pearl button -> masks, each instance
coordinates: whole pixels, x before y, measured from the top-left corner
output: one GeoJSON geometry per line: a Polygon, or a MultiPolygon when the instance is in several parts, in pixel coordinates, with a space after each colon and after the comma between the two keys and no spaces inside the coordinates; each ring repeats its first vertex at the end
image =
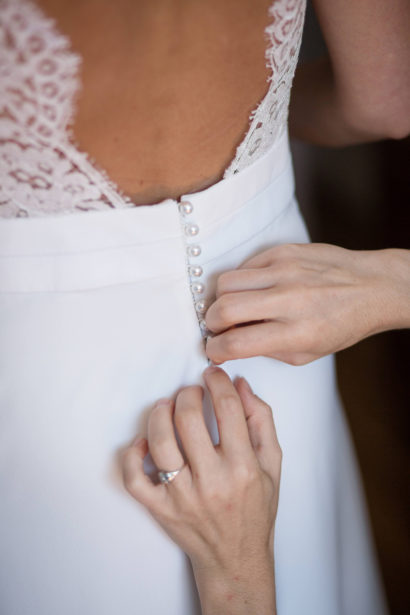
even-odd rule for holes
{"type": "Polygon", "coordinates": [[[185,227],[185,231],[186,235],[190,236],[194,236],[198,234],[199,232],[199,227],[195,224],[187,224],[185,227]]]}
{"type": "Polygon", "coordinates": [[[179,210],[181,214],[186,215],[191,214],[193,210],[193,208],[192,204],[188,201],[182,201],[179,205],[179,210]]]}
{"type": "Polygon", "coordinates": [[[195,307],[198,313],[204,313],[206,310],[206,306],[205,301],[201,300],[200,300],[195,303],[195,307]]]}
{"type": "Polygon", "coordinates": [[[198,265],[194,265],[189,267],[189,271],[190,275],[197,277],[199,277],[202,275],[203,271],[202,267],[198,265]]]}
{"type": "Polygon", "coordinates": [[[201,253],[201,249],[199,245],[190,245],[192,246],[188,246],[187,251],[188,255],[192,257],[196,257],[200,255],[201,253]]]}
{"type": "Polygon", "coordinates": [[[196,294],[200,294],[203,293],[205,288],[203,284],[198,282],[196,282],[191,285],[191,287],[192,291],[196,294]]]}

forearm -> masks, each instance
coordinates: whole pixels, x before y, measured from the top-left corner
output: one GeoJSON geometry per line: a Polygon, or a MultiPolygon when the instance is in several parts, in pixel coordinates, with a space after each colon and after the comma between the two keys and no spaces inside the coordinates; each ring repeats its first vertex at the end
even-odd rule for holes
{"type": "Polygon", "coordinates": [[[217,570],[211,571],[193,569],[201,603],[202,615],[250,615],[276,615],[275,584],[273,558],[266,557],[260,564],[250,563],[245,569],[243,565],[236,569],[232,567],[229,571],[217,570]]]}
{"type": "Polygon", "coordinates": [[[345,146],[379,140],[387,137],[389,130],[380,123],[370,122],[356,113],[343,103],[343,98],[334,78],[330,62],[327,56],[316,60],[300,64],[297,68],[292,88],[289,112],[289,126],[290,136],[316,145],[336,147],[345,146]]]}

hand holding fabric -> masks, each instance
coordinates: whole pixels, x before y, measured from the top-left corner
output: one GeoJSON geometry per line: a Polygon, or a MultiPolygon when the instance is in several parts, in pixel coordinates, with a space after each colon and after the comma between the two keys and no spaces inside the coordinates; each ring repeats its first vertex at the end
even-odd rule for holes
{"type": "Polygon", "coordinates": [[[274,358],[293,365],[302,365],[352,345],[366,337],[385,330],[410,326],[410,251],[395,249],[367,251],[348,250],[334,245],[314,243],[310,244],[287,244],[270,248],[247,260],[237,269],[222,273],[217,280],[216,300],[207,310],[205,320],[208,329],[216,335],[207,339],[206,354],[216,365],[228,360],[261,355],[274,358]]]}
{"type": "Polygon", "coordinates": [[[200,597],[203,615],[222,613],[229,615],[247,615],[251,612],[272,615],[276,612],[273,555],[273,539],[278,500],[282,453],[277,440],[271,407],[252,392],[243,378],[233,384],[223,369],[212,366],[203,372],[210,393],[218,425],[220,442],[214,447],[204,420],[202,403],[203,389],[197,385],[182,388],[174,400],[160,399],[148,417],[148,438],[139,438],[124,450],[122,460],[124,483],[128,492],[143,505],[190,558],[200,597]],[[143,460],[149,451],[158,469],[181,470],[170,484],[154,484],[143,471],[143,460]],[[183,447],[181,452],[175,436],[174,423],[183,447]]]}

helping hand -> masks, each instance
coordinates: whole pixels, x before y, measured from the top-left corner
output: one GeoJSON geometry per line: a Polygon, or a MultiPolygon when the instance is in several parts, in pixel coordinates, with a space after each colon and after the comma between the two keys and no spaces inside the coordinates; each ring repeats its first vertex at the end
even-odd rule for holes
{"type": "Polygon", "coordinates": [[[245,261],[239,268],[222,273],[217,280],[216,300],[207,310],[205,320],[208,329],[217,335],[207,338],[206,355],[216,364],[229,360],[261,355],[274,358],[293,365],[303,365],[323,356],[345,348],[372,334],[392,328],[409,325],[409,252],[404,250],[355,251],[328,244],[286,244],[271,248],[245,261]]]}
{"type": "Polygon", "coordinates": [[[185,387],[178,394],[175,400],[159,400],[149,415],[148,438],[136,439],[122,454],[122,464],[124,483],[128,492],[145,506],[171,537],[188,555],[195,571],[216,571],[218,575],[240,570],[250,574],[249,567],[266,564],[267,570],[273,556],[271,552],[278,497],[281,461],[281,451],[276,436],[271,407],[250,391],[244,379],[239,379],[235,386],[223,369],[215,367],[206,369],[204,375],[211,397],[218,425],[220,440],[219,445],[213,445],[204,420],[202,403],[203,389],[200,385],[185,387]],[[173,469],[183,467],[171,483],[155,485],[143,470],[143,460],[149,451],[158,468],[173,469]],[[175,438],[174,420],[188,463],[184,466],[184,458],[175,438]]]}

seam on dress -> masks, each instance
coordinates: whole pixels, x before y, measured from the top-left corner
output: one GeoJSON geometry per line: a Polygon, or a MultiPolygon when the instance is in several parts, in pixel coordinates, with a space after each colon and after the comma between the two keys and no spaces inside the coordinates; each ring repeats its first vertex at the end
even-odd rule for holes
{"type": "Polygon", "coordinates": [[[237,243],[231,248],[206,261],[203,262],[206,265],[229,253],[239,247],[244,245],[266,230],[270,226],[276,222],[277,222],[281,215],[285,214],[289,208],[297,203],[293,195],[292,197],[286,205],[286,206],[282,208],[279,214],[273,218],[263,227],[253,234],[247,237],[244,241],[237,243]]]}
{"type": "Polygon", "coordinates": [[[118,246],[111,246],[87,250],[78,250],[54,252],[35,254],[31,253],[21,254],[0,254],[0,259],[5,258],[41,258],[65,256],[84,254],[91,254],[108,251],[120,250],[124,248],[131,248],[140,246],[153,245],[161,243],[165,241],[179,238],[179,233],[174,235],[170,235],[150,242],[148,241],[138,241],[137,243],[121,244],[118,246]]]}
{"type": "MultiPolygon", "coordinates": [[[[141,279],[134,280],[129,282],[122,282],[103,285],[82,289],[60,290],[61,289],[43,290],[24,290],[18,291],[0,290],[0,295],[24,295],[30,294],[34,295],[47,293],[52,294],[62,294],[85,293],[92,293],[98,291],[103,291],[111,288],[129,286],[143,283],[149,281],[149,282],[159,280],[164,278],[169,279],[170,273],[163,275],[141,279]]],[[[175,281],[182,280],[184,276],[179,276],[175,278],[175,281]]]]}

